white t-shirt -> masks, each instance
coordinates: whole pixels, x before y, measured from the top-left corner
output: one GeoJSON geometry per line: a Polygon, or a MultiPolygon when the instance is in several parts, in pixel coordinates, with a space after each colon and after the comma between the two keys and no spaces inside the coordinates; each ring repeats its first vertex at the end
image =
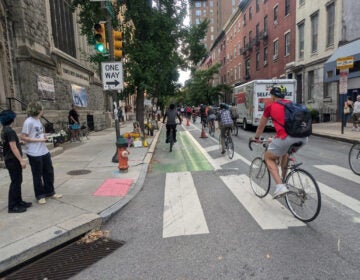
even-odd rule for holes
{"type": "Polygon", "coordinates": [[[353,113],[360,113],[360,101],[356,101],[353,106],[353,113]]]}
{"type": "MultiPolygon", "coordinates": [[[[22,133],[27,135],[31,138],[34,138],[39,139],[44,138],[44,131],[43,126],[39,119],[34,118],[32,117],[28,117],[25,121],[22,129],[22,133]]],[[[31,156],[42,156],[48,153],[49,151],[45,143],[46,142],[26,142],[25,145],[25,153],[31,156]]]]}

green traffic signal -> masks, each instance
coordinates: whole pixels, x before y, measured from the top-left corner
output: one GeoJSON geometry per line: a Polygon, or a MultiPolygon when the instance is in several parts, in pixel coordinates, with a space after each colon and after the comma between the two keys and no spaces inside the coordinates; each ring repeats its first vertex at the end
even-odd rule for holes
{"type": "Polygon", "coordinates": [[[95,45],[95,49],[97,52],[104,53],[106,50],[103,44],[101,43],[96,43],[95,45]]]}

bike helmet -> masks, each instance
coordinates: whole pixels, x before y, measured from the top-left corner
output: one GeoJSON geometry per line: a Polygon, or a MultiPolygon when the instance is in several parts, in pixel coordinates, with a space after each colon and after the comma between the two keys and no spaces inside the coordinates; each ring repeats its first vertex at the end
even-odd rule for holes
{"type": "Polygon", "coordinates": [[[280,98],[284,98],[287,92],[286,87],[285,87],[281,85],[276,85],[275,87],[274,85],[270,92],[270,94],[280,98]]]}
{"type": "Polygon", "coordinates": [[[221,103],[220,105],[220,109],[227,109],[227,107],[225,103],[221,103]]]}

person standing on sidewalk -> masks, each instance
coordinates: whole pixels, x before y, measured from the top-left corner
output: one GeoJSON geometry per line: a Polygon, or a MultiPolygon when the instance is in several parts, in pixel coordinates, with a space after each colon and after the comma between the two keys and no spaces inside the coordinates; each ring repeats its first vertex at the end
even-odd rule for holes
{"type": "Polygon", "coordinates": [[[54,169],[53,167],[50,153],[45,143],[47,141],[40,118],[43,113],[43,108],[41,104],[37,102],[30,102],[27,108],[28,117],[25,121],[22,129],[21,138],[25,143],[26,152],[32,172],[35,196],[39,204],[45,204],[48,197],[55,199],[61,198],[62,194],[56,194],[54,188],[54,169]]]}
{"type": "Polygon", "coordinates": [[[357,101],[355,101],[353,108],[353,114],[352,116],[353,126],[352,130],[355,131],[360,131],[359,125],[360,119],[360,95],[357,95],[357,101]]]}
{"type": "Polygon", "coordinates": [[[347,123],[347,122],[349,118],[352,114],[353,108],[353,102],[350,96],[348,96],[346,101],[344,103],[344,122],[343,127],[346,127],[347,123]]]}
{"type": "Polygon", "coordinates": [[[9,173],[11,181],[9,188],[8,201],[8,213],[21,213],[26,211],[33,204],[30,202],[26,202],[22,200],[21,186],[23,179],[22,173],[22,169],[26,168],[26,164],[22,156],[22,151],[19,139],[16,133],[12,128],[16,115],[13,111],[9,110],[5,110],[0,113],[0,121],[3,127],[1,134],[1,137],[3,144],[4,161],[9,173]]]}
{"type": "Polygon", "coordinates": [[[76,106],[73,104],[71,105],[72,109],[69,111],[69,115],[68,116],[71,133],[71,142],[76,142],[74,141],[80,142],[79,133],[80,133],[80,129],[79,116],[76,106]]]}

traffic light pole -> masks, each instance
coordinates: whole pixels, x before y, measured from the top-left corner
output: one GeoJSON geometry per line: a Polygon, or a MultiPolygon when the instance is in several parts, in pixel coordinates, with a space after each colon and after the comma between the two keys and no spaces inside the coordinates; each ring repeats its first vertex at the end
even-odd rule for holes
{"type": "MultiPolygon", "coordinates": [[[[107,10],[105,6],[105,1],[101,1],[101,8],[106,14],[106,27],[107,35],[109,46],[109,61],[111,62],[115,61],[114,52],[114,42],[112,34],[112,19],[110,14],[107,10]]],[[[119,100],[116,89],[108,91],[112,94],[112,98],[114,109],[113,108],[115,122],[116,142],[120,136],[120,131],[118,115],[118,110],[119,100]]],[[[117,163],[118,163],[117,147],[115,153],[112,158],[112,162],[117,163]]]]}

